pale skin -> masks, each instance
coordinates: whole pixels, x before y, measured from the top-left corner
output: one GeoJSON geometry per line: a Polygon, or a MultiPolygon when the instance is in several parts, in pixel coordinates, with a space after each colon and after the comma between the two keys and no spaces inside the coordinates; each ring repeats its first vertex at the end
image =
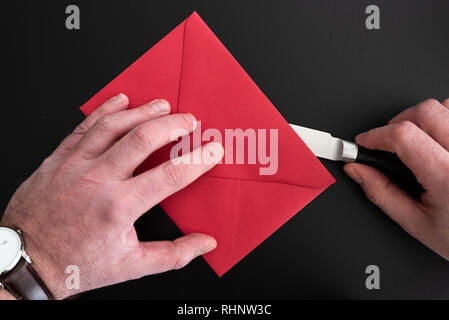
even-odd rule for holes
{"type": "MultiPolygon", "coordinates": [[[[215,239],[205,234],[189,234],[173,241],[139,242],[133,224],[144,213],[170,195],[183,188],[214,166],[223,156],[223,147],[217,143],[210,143],[191,152],[207,155],[207,160],[200,164],[175,164],[169,161],[138,176],[132,176],[136,167],[156,150],[170,142],[170,135],[173,130],[182,129],[192,132],[197,124],[192,114],[179,114],[169,115],[170,105],[166,100],[157,100],[128,111],[128,98],[121,93],[105,103],[85,119],[20,187],[13,196],[5,212],[1,225],[22,229],[27,252],[33,261],[33,265],[57,300],[88,290],[170,270],[182,268],[193,259],[214,249],[217,245],[215,239]],[[80,290],[67,290],[65,269],[72,264],[80,268],[80,290]]],[[[0,298],[7,299],[13,297],[5,290],[0,290],[0,298]]]]}
{"type": "Polygon", "coordinates": [[[344,168],[345,172],[355,181],[360,184],[369,199],[381,209],[407,232],[447,260],[449,260],[449,99],[441,102],[431,98],[414,107],[407,109],[389,121],[388,125],[365,132],[356,137],[356,142],[363,147],[393,152],[409,167],[426,191],[417,200],[411,197],[381,173],[374,168],[360,164],[347,164],[344,168]]]}
{"type": "MultiPolygon", "coordinates": [[[[192,152],[208,152],[214,161],[201,164],[175,164],[168,162],[134,178],[133,173],[136,167],[153,152],[169,142],[170,132],[175,129],[194,130],[196,121],[192,115],[168,115],[170,107],[165,100],[157,100],[133,110],[127,110],[128,100],[123,94],[111,99],[90,115],[75,130],[16,192],[9,203],[1,224],[22,229],[28,251],[34,266],[57,299],[61,299],[88,290],[153,274],[181,268],[198,256],[213,250],[218,245],[210,235],[190,234],[173,241],[139,242],[133,224],[138,217],[165,198],[186,186],[215,165],[223,156],[223,146],[213,143],[192,152]],[[78,265],[81,272],[81,289],[69,291],[65,285],[65,268],[70,265],[78,265]]],[[[360,164],[347,164],[343,170],[363,187],[368,197],[404,229],[437,253],[449,260],[449,142],[449,99],[441,103],[435,100],[428,100],[399,114],[386,126],[361,134],[356,139],[357,143],[367,148],[394,152],[412,170],[426,191],[420,199],[413,199],[377,170],[360,164]]],[[[0,299],[13,298],[4,290],[0,290],[0,299]]]]}

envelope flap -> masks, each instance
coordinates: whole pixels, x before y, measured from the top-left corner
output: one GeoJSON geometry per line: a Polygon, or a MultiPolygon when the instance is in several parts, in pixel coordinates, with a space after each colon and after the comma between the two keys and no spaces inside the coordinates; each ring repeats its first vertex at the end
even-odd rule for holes
{"type": "Polygon", "coordinates": [[[206,175],[232,179],[282,183],[321,188],[334,182],[333,178],[297,135],[290,127],[286,121],[225,47],[197,14],[193,13],[186,22],[185,29],[180,89],[177,112],[192,112],[201,122],[203,132],[210,128],[219,130],[225,147],[226,155],[230,152],[229,148],[234,148],[234,162],[218,166],[206,175]],[[257,146],[256,164],[248,164],[248,149],[245,147],[245,165],[236,164],[235,154],[236,142],[230,142],[225,131],[236,129],[253,130],[259,139],[258,134],[265,129],[266,150],[270,150],[271,141],[278,144],[278,155],[270,155],[272,159],[271,164],[273,170],[277,169],[276,173],[271,175],[261,175],[260,168],[269,166],[259,160],[259,146],[257,146]],[[278,137],[277,141],[270,133],[270,129],[278,130],[278,137]]]}

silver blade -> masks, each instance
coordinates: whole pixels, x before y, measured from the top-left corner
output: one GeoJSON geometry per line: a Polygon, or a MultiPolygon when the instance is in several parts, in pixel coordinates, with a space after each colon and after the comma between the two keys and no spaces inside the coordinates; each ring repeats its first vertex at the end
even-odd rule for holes
{"type": "Polygon", "coordinates": [[[315,155],[315,156],[335,161],[354,161],[356,158],[358,149],[355,143],[332,137],[330,133],[291,124],[290,125],[303,141],[315,155]]]}

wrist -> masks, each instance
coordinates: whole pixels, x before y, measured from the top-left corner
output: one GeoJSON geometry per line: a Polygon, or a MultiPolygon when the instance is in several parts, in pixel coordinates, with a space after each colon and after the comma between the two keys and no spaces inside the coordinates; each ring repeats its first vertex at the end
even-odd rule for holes
{"type": "Polygon", "coordinates": [[[51,293],[56,300],[59,300],[67,298],[70,295],[65,287],[63,272],[55,263],[49,260],[37,250],[32,249],[27,251],[27,253],[30,257],[32,262],[32,266],[42,280],[45,285],[51,293]]]}
{"type": "MultiPolygon", "coordinates": [[[[61,267],[62,264],[58,263],[58,253],[53,250],[40,240],[36,233],[28,228],[23,228],[13,223],[7,223],[6,221],[2,221],[2,225],[17,230],[18,228],[21,232],[24,243],[24,250],[31,260],[31,266],[35,271],[44,284],[46,288],[50,291],[54,298],[58,300],[67,298],[71,295],[75,294],[75,292],[71,293],[66,287],[65,282],[65,277],[64,268],[61,267]]],[[[0,299],[10,300],[14,298],[8,290],[0,290],[0,299]]]]}
{"type": "Polygon", "coordinates": [[[23,235],[25,243],[25,249],[32,262],[31,264],[34,269],[42,280],[55,299],[58,300],[64,299],[76,293],[77,292],[72,292],[66,287],[65,280],[66,276],[65,273],[65,269],[59,261],[57,252],[53,252],[55,255],[48,254],[49,250],[44,250],[42,244],[38,245],[37,241],[34,239],[32,234],[26,234],[26,231],[23,231],[23,235]]]}

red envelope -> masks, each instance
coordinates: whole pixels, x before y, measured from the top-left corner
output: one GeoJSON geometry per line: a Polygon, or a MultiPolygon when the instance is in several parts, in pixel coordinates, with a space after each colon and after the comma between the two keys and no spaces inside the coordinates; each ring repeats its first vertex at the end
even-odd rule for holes
{"type": "MultiPolygon", "coordinates": [[[[224,135],[225,129],[268,129],[278,129],[278,169],[274,175],[260,175],[261,163],[251,164],[220,164],[192,184],[161,203],[163,208],[184,234],[198,232],[212,235],[218,241],[218,248],[203,257],[220,277],[335,181],[319,161],[301,140],[244,70],[195,12],[81,107],[86,116],[112,96],[122,92],[129,97],[131,109],[157,98],[165,98],[172,104],[172,112],[192,113],[201,121],[202,129],[216,128],[224,135]]],[[[169,158],[169,149],[164,147],[145,161],[136,172],[142,172],[169,158]]],[[[231,151],[225,148],[226,153],[231,151]]]]}

